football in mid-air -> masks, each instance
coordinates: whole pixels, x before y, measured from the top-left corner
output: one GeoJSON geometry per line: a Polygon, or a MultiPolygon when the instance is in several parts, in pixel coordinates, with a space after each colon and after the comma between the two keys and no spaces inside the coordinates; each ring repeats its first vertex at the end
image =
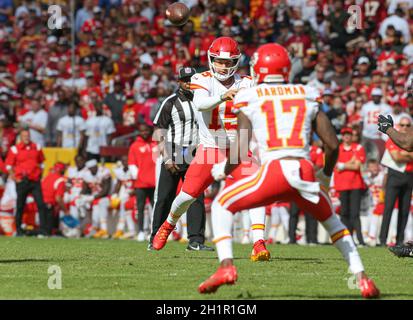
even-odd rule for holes
{"type": "Polygon", "coordinates": [[[179,2],[175,2],[168,6],[166,10],[166,16],[169,21],[174,25],[177,26],[181,26],[185,24],[188,20],[190,15],[190,9],[183,3],[179,2]]]}

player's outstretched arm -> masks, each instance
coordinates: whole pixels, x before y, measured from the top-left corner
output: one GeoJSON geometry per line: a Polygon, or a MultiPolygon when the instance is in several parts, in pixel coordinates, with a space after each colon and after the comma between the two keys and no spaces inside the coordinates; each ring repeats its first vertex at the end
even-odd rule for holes
{"type": "Polygon", "coordinates": [[[405,150],[409,152],[413,152],[413,129],[408,130],[406,133],[401,133],[396,130],[392,127],[388,129],[386,133],[396,145],[405,150]]]}
{"type": "Polygon", "coordinates": [[[237,92],[237,90],[231,89],[221,95],[209,96],[207,91],[202,89],[199,89],[195,91],[193,100],[194,104],[199,111],[203,112],[212,110],[225,101],[229,101],[233,100],[237,92]]]}
{"type": "Polygon", "coordinates": [[[413,151],[413,129],[408,129],[406,133],[401,133],[394,129],[394,123],[390,114],[386,117],[382,115],[379,115],[378,120],[378,130],[383,133],[388,135],[395,144],[401,148],[407,151],[413,151]]]}
{"type": "Polygon", "coordinates": [[[338,157],[339,147],[339,142],[336,135],[335,131],[330,121],[323,111],[319,111],[314,121],[313,125],[315,131],[322,141],[324,145],[325,157],[325,162],[323,170],[324,174],[329,177],[332,175],[338,157]]]}

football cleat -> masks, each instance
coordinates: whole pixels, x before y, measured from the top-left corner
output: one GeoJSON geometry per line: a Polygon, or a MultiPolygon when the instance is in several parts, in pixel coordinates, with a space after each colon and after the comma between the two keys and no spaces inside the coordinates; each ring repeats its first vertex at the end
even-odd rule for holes
{"type": "Polygon", "coordinates": [[[182,238],[180,234],[174,230],[172,233],[172,237],[174,241],[178,241],[182,238]]]}
{"type": "Polygon", "coordinates": [[[132,239],[137,235],[133,232],[127,232],[123,234],[120,238],[121,239],[132,239]]]}
{"type": "Polygon", "coordinates": [[[410,241],[403,245],[399,245],[393,246],[388,248],[393,254],[400,258],[405,257],[409,257],[413,258],[413,241],[410,241]]]}
{"type": "Polygon", "coordinates": [[[122,238],[124,234],[122,230],[118,230],[112,235],[112,239],[120,239],[122,238]]]}
{"type": "Polygon", "coordinates": [[[186,251],[215,251],[215,249],[211,247],[205,245],[197,242],[192,242],[190,243],[189,243],[186,249],[186,251]]]}
{"type": "Polygon", "coordinates": [[[102,229],[98,231],[93,235],[93,238],[98,239],[108,239],[109,237],[109,235],[107,231],[102,229]]]}
{"type": "Polygon", "coordinates": [[[275,240],[273,238],[269,238],[266,240],[266,244],[270,244],[270,245],[275,243],[275,240]]]}
{"type": "Polygon", "coordinates": [[[372,279],[366,278],[364,278],[360,280],[359,285],[359,289],[360,287],[362,297],[368,299],[372,299],[377,298],[380,296],[380,292],[378,288],[376,286],[372,279]]]}
{"type": "Polygon", "coordinates": [[[170,234],[175,228],[176,227],[172,225],[166,221],[165,221],[159,229],[156,234],[153,240],[153,246],[155,250],[161,250],[166,244],[168,238],[170,234]]]}
{"type": "Polygon", "coordinates": [[[265,241],[263,240],[259,240],[254,243],[254,244],[251,256],[251,260],[254,262],[259,261],[269,261],[270,259],[270,253],[267,249],[265,245],[265,241]]]}
{"type": "Polygon", "coordinates": [[[189,240],[185,237],[181,237],[178,242],[182,244],[185,244],[189,242],[189,240]]]}
{"type": "Polygon", "coordinates": [[[232,265],[227,267],[219,267],[217,271],[205,281],[199,285],[198,289],[199,293],[204,294],[212,293],[216,292],[219,287],[225,284],[232,285],[237,281],[237,271],[235,266],[232,265]]]}
{"type": "Polygon", "coordinates": [[[144,242],[145,240],[145,233],[141,231],[139,231],[137,236],[136,239],[138,242],[144,242]]]}

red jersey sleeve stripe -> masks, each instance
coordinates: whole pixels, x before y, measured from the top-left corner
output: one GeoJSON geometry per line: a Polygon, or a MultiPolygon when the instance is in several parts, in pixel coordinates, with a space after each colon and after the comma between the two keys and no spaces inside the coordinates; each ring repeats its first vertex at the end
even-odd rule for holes
{"type": "Polygon", "coordinates": [[[240,108],[248,106],[248,102],[240,102],[236,104],[231,108],[236,109],[240,109],[240,108]]]}

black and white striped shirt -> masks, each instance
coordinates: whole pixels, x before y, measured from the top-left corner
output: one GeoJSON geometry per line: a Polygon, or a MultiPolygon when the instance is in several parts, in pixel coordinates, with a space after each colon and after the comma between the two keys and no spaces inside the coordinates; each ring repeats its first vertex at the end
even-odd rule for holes
{"type": "Polygon", "coordinates": [[[172,143],[173,153],[177,147],[195,147],[198,143],[198,126],[192,101],[185,95],[178,90],[178,91],[165,99],[162,103],[153,121],[155,126],[161,129],[167,130],[167,134],[165,134],[167,143],[172,143]]]}

